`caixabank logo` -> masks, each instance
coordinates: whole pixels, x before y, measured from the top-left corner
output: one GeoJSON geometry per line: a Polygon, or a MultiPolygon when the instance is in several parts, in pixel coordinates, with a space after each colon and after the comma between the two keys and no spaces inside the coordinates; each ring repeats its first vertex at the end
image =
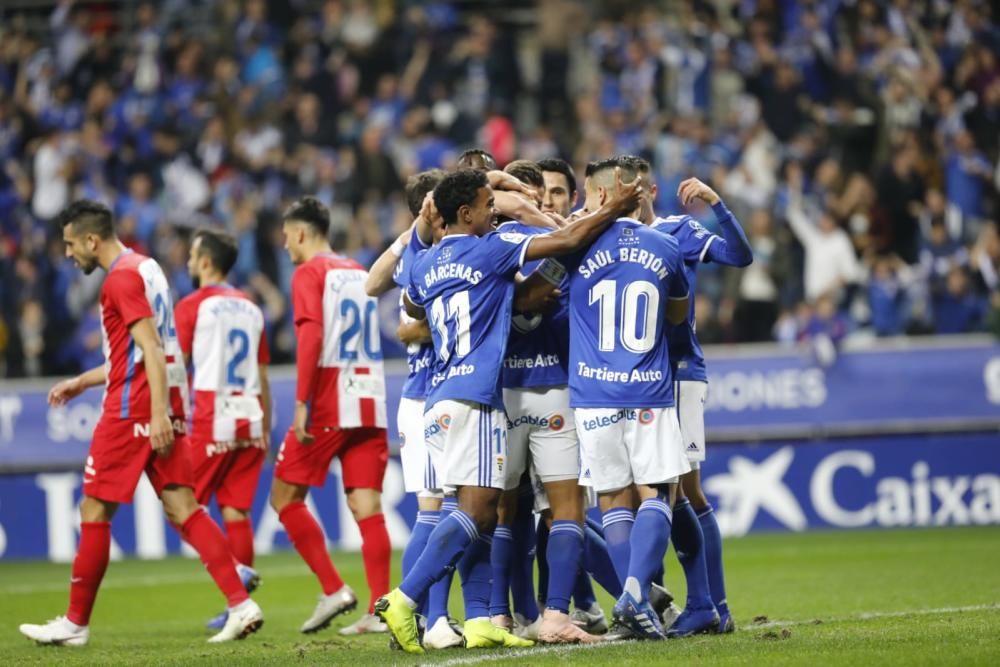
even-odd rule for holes
{"type": "Polygon", "coordinates": [[[865,440],[842,445],[816,445],[746,448],[713,447],[703,471],[705,491],[712,497],[721,531],[728,536],[739,536],[754,530],[785,530],[802,531],[811,528],[903,527],[1000,524],[1000,450],[985,443],[986,438],[964,437],[946,443],[947,437],[917,437],[908,442],[906,438],[865,440]]]}

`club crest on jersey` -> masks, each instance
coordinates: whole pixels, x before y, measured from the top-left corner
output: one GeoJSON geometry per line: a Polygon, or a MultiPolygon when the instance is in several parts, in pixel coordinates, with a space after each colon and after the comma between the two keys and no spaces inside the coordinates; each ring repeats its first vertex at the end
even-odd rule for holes
{"type": "Polygon", "coordinates": [[[442,414],[437,420],[437,424],[444,430],[448,430],[450,426],[451,421],[451,417],[447,414],[442,414]]]}
{"type": "Polygon", "coordinates": [[[496,467],[498,473],[503,473],[504,460],[504,456],[498,455],[496,458],[496,467]]]}
{"type": "Polygon", "coordinates": [[[648,409],[640,410],[638,418],[640,423],[644,425],[647,425],[653,422],[655,417],[653,412],[648,409]]]}
{"type": "Polygon", "coordinates": [[[557,431],[561,430],[565,426],[565,422],[564,418],[560,415],[554,415],[549,421],[549,425],[551,430],[557,431]]]}

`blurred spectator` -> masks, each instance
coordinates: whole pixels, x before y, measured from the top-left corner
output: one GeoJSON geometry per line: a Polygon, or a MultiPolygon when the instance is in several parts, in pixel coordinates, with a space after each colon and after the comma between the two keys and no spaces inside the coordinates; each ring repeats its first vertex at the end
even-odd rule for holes
{"type": "Polygon", "coordinates": [[[983,323],[986,313],[986,303],[983,298],[972,291],[967,271],[962,267],[953,267],[948,275],[944,292],[935,296],[933,303],[935,332],[941,334],[967,333],[975,330],[983,323]]]}
{"type": "Polygon", "coordinates": [[[790,227],[805,250],[804,291],[807,301],[815,301],[824,295],[839,294],[841,289],[859,280],[859,265],[849,237],[845,231],[839,227],[830,211],[825,211],[818,216],[818,221],[815,225],[801,208],[801,201],[793,199],[785,213],[790,227]]]}

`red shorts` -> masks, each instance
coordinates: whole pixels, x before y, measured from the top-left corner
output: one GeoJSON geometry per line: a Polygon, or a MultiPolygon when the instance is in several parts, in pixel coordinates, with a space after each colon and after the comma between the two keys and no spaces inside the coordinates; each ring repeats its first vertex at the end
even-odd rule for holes
{"type": "Polygon", "coordinates": [[[190,446],[190,457],[195,484],[194,488],[195,496],[199,504],[207,506],[214,494],[220,507],[231,507],[248,512],[251,509],[265,458],[265,451],[257,447],[245,447],[217,453],[209,455],[209,444],[196,444],[192,438],[190,446]]]}
{"type": "Polygon", "coordinates": [[[316,439],[309,445],[303,445],[296,438],[294,430],[290,429],[283,442],[277,458],[275,473],[276,477],[291,484],[319,486],[324,485],[333,457],[339,457],[342,466],[344,489],[361,488],[381,490],[388,459],[388,448],[386,428],[356,428],[342,429],[331,427],[315,427],[311,430],[316,439]]]}
{"type": "Polygon", "coordinates": [[[167,456],[160,456],[153,452],[148,435],[148,421],[102,417],[95,428],[84,471],[83,494],[108,502],[131,503],[141,474],[145,471],[158,496],[169,485],[194,487],[187,437],[183,432],[176,432],[184,428],[183,422],[175,423],[175,445],[167,456]]]}

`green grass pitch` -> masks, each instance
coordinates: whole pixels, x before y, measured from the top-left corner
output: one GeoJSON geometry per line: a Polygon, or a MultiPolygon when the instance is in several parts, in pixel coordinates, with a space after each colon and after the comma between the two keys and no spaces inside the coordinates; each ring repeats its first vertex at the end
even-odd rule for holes
{"type": "MultiPolygon", "coordinates": [[[[265,581],[255,597],[264,609],[266,622],[261,631],[245,641],[217,646],[206,644],[202,622],[221,608],[221,598],[197,561],[177,558],[155,562],[131,561],[111,563],[94,615],[90,645],[82,649],[37,647],[18,634],[19,622],[40,622],[65,612],[69,565],[0,562],[0,660],[4,664],[197,664],[242,665],[275,664],[349,664],[353,665],[497,663],[543,665],[571,662],[590,665],[714,664],[829,665],[1000,664],[1000,528],[983,528],[756,535],[725,542],[729,594],[739,628],[735,634],[664,642],[620,643],[595,647],[539,648],[516,651],[468,651],[460,649],[412,657],[388,650],[385,635],[343,639],[334,631],[354,619],[338,620],[331,629],[308,637],[296,631],[311,611],[318,591],[313,576],[293,552],[264,557],[256,564],[265,581]]],[[[366,590],[359,554],[334,554],[342,575],[359,593],[366,590]]],[[[683,599],[683,577],[672,553],[667,558],[667,581],[679,599],[683,599]]],[[[601,602],[610,612],[610,599],[601,602]]]]}

